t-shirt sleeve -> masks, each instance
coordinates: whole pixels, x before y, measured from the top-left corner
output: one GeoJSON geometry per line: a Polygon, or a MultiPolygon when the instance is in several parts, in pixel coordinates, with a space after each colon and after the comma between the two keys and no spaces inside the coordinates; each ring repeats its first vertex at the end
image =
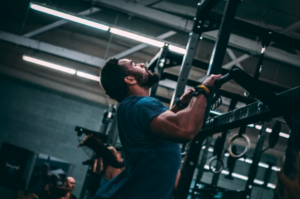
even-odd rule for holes
{"type": "Polygon", "coordinates": [[[143,130],[147,132],[149,132],[149,126],[152,119],[156,116],[168,110],[167,107],[162,104],[163,103],[158,100],[154,98],[148,97],[140,100],[139,101],[136,105],[135,110],[135,114],[134,116],[136,120],[136,125],[137,125],[143,130]]]}

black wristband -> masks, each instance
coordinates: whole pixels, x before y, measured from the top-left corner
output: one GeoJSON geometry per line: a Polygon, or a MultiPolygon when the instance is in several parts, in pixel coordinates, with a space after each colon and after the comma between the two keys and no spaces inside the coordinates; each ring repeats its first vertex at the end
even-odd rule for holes
{"type": "Polygon", "coordinates": [[[178,107],[179,109],[183,109],[187,107],[188,105],[189,104],[184,104],[179,100],[181,99],[177,98],[174,100],[174,102],[178,107]]]}
{"type": "Polygon", "coordinates": [[[203,89],[196,89],[196,90],[193,94],[193,96],[199,96],[197,95],[202,94],[208,99],[209,96],[208,96],[207,92],[203,89]]]}

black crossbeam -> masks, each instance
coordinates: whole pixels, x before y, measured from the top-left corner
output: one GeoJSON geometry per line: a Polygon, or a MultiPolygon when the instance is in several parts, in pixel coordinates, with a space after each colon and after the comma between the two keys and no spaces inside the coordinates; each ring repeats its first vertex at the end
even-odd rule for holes
{"type": "Polygon", "coordinates": [[[300,96],[300,87],[297,87],[290,90],[284,92],[277,95],[277,104],[276,108],[272,110],[268,107],[264,106],[261,102],[256,102],[239,109],[234,110],[220,116],[215,117],[207,120],[204,126],[198,136],[205,137],[212,134],[222,131],[226,129],[232,129],[240,127],[241,125],[245,125],[254,123],[259,122],[263,120],[268,120],[283,115],[283,113],[288,112],[292,108],[299,102],[300,96]]]}
{"type": "MultiPolygon", "coordinates": [[[[279,93],[287,90],[286,88],[276,85],[263,81],[259,80],[260,83],[266,86],[271,90],[277,93],[279,93]]],[[[176,61],[176,65],[180,65],[182,61],[183,57],[183,55],[180,55],[171,51],[168,52],[167,58],[173,61],[176,61]]],[[[196,59],[194,59],[192,63],[192,67],[193,66],[200,69],[207,70],[208,70],[209,63],[196,59]]],[[[228,73],[230,71],[227,69],[222,68],[221,70],[221,74],[224,75],[228,73]]],[[[173,81],[177,81],[177,78],[176,80],[173,81]]],[[[198,82],[197,86],[199,84],[198,82]]],[[[173,80],[172,78],[171,80],[173,80]]],[[[195,80],[194,82],[196,82],[195,80]]]]}
{"type": "MultiPolygon", "coordinates": [[[[300,40],[282,34],[269,29],[264,28],[260,26],[255,25],[239,19],[235,19],[233,25],[233,29],[239,30],[252,35],[257,36],[264,40],[268,41],[272,41],[290,47],[300,50],[300,40]]],[[[209,12],[211,13],[207,14],[206,19],[212,22],[217,23],[221,23],[222,18],[222,14],[214,12],[209,12]]]]}

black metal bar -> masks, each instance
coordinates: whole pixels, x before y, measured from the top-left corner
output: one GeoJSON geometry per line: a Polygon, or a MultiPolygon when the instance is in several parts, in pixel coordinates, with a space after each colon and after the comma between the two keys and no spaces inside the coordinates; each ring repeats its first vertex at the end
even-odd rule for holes
{"type": "Polygon", "coordinates": [[[207,28],[211,29],[211,23],[207,24],[206,25],[204,19],[205,21],[206,16],[216,5],[220,0],[206,0],[202,3],[198,2],[198,7],[197,11],[196,16],[194,19],[193,32],[198,34],[204,32],[204,29],[207,28]]]}
{"type": "Polygon", "coordinates": [[[273,172],[272,169],[272,167],[275,165],[273,163],[269,163],[268,166],[268,167],[265,172],[264,177],[264,182],[263,186],[266,188],[270,180],[272,172],[273,172]]]}
{"type": "MultiPolygon", "coordinates": [[[[264,28],[260,26],[255,25],[239,19],[235,19],[234,21],[233,28],[234,29],[257,36],[263,39],[264,40],[272,41],[292,48],[299,49],[300,49],[300,40],[288,36],[274,31],[269,29],[264,28]]],[[[214,12],[209,12],[211,13],[207,14],[206,19],[216,23],[220,23],[222,18],[222,14],[214,12]]]]}
{"type": "MultiPolygon", "coordinates": [[[[279,93],[287,90],[286,88],[276,85],[267,82],[261,81],[259,81],[260,83],[265,85],[269,87],[269,89],[277,93],[279,93]]],[[[196,59],[194,59],[192,63],[192,66],[200,69],[207,70],[208,70],[208,68],[209,64],[203,61],[196,59]]],[[[180,55],[171,51],[168,54],[167,58],[171,59],[172,60],[177,62],[177,65],[179,65],[182,63],[183,55],[180,55]]],[[[224,75],[228,73],[230,71],[227,69],[222,68],[220,74],[224,75]]],[[[177,82],[177,79],[176,80],[177,82]]]]}
{"type": "Polygon", "coordinates": [[[279,94],[277,94],[277,104],[276,108],[272,109],[268,107],[260,107],[261,102],[256,102],[246,106],[239,109],[234,110],[222,115],[206,120],[205,124],[201,132],[196,136],[204,137],[221,131],[225,129],[233,129],[238,127],[242,125],[252,124],[253,123],[271,119],[280,116],[287,111],[295,110],[295,104],[299,103],[300,91],[300,87],[294,88],[279,94]]]}
{"type": "MultiPolygon", "coordinates": [[[[232,25],[238,5],[240,2],[240,0],[228,0],[224,12],[224,17],[221,24],[218,38],[216,42],[214,50],[211,58],[210,65],[207,72],[207,77],[211,74],[220,74],[224,57],[229,39],[231,29],[232,25]],[[221,59],[221,62],[218,60],[221,59]]],[[[198,137],[198,139],[193,139],[190,144],[189,151],[187,155],[187,158],[185,162],[181,171],[181,176],[178,183],[177,192],[175,199],[180,199],[187,198],[196,165],[197,164],[202,145],[203,141],[204,141],[205,137],[198,137]]],[[[210,95],[209,99],[207,100],[207,104],[205,114],[205,119],[207,118],[210,110],[211,105],[210,105],[213,95],[210,95]]],[[[183,80],[187,82],[186,78],[183,80]]],[[[181,81],[180,77],[178,81],[181,81]]]]}
{"type": "MultiPolygon", "coordinates": [[[[197,189],[198,184],[200,183],[205,169],[204,167],[207,160],[208,150],[210,146],[212,140],[212,136],[208,136],[206,139],[205,149],[203,150],[201,158],[199,165],[197,165],[198,171],[195,181],[194,188],[192,189],[197,189]]],[[[196,195],[194,194],[192,194],[192,199],[196,199],[196,195]]]]}
{"type": "Polygon", "coordinates": [[[199,39],[199,34],[194,33],[190,33],[189,38],[186,49],[187,51],[183,58],[177,82],[176,88],[173,95],[170,106],[170,109],[173,105],[173,101],[174,103],[175,98],[181,97],[185,90],[185,88],[187,84],[189,73],[192,66],[192,61],[193,61],[199,39]]]}
{"type": "Polygon", "coordinates": [[[217,40],[211,56],[210,63],[208,68],[207,75],[208,76],[211,74],[220,74],[222,66],[228,43],[233,23],[235,17],[236,11],[240,2],[240,0],[228,0],[225,7],[224,12],[219,31],[217,40]]]}
{"type": "Polygon", "coordinates": [[[259,165],[258,165],[261,158],[261,155],[265,139],[266,130],[268,123],[269,122],[264,122],[264,123],[260,131],[256,145],[252,163],[248,174],[248,179],[245,188],[245,197],[247,198],[251,198],[251,194],[253,187],[254,181],[257,174],[258,169],[259,165]]]}
{"type": "MultiPolygon", "coordinates": [[[[154,71],[160,75],[161,78],[163,72],[165,63],[166,61],[166,57],[169,51],[168,46],[168,44],[165,44],[163,48],[161,48],[160,53],[156,62],[156,68],[155,66],[154,71]]],[[[159,83],[155,83],[157,84],[153,85],[150,91],[150,96],[152,97],[156,96],[156,94],[158,86],[159,83]]]]}
{"type": "Polygon", "coordinates": [[[291,115],[295,115],[293,117],[293,126],[290,132],[290,136],[288,140],[287,145],[285,156],[286,158],[283,167],[284,172],[287,177],[294,180],[297,174],[297,159],[299,154],[300,148],[300,102],[300,98],[298,98],[298,103],[294,108],[294,113],[293,111],[291,115]]]}
{"type": "MultiPolygon", "coordinates": [[[[223,90],[219,90],[220,95],[231,99],[236,99],[241,102],[246,103],[248,102],[248,98],[240,95],[223,90]]],[[[164,72],[161,79],[169,79],[177,82],[178,76],[173,74],[164,72]]],[[[198,82],[193,80],[188,79],[190,80],[187,80],[187,85],[190,86],[194,87],[200,84],[202,82],[198,82]]],[[[253,100],[252,102],[254,102],[253,100]]]]}
{"type": "Polygon", "coordinates": [[[148,69],[149,70],[154,71],[155,68],[157,64],[157,60],[158,60],[160,56],[162,51],[160,50],[149,62],[148,61],[146,65],[148,69]]]}
{"type": "MultiPolygon", "coordinates": [[[[220,145],[222,145],[222,149],[221,147],[219,151],[216,151],[216,155],[218,158],[219,159],[223,159],[224,153],[224,147],[226,143],[226,140],[230,131],[226,130],[224,130],[221,135],[221,138],[220,145]]],[[[220,175],[220,173],[215,173],[217,174],[213,174],[213,177],[211,183],[210,198],[211,199],[215,198],[214,197],[214,191],[213,191],[217,186],[220,175]]],[[[230,105],[228,109],[228,112],[234,110],[238,101],[233,99],[232,101],[231,99],[230,105]]],[[[221,166],[217,164],[216,167],[217,167],[216,170],[219,170],[219,166],[221,166]]]]}

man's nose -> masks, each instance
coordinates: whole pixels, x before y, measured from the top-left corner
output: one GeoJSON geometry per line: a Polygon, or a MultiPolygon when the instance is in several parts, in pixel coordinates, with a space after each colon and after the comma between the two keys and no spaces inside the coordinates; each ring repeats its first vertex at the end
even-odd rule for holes
{"type": "Polygon", "coordinates": [[[139,67],[145,68],[145,64],[143,63],[138,64],[141,66],[139,67]]]}

